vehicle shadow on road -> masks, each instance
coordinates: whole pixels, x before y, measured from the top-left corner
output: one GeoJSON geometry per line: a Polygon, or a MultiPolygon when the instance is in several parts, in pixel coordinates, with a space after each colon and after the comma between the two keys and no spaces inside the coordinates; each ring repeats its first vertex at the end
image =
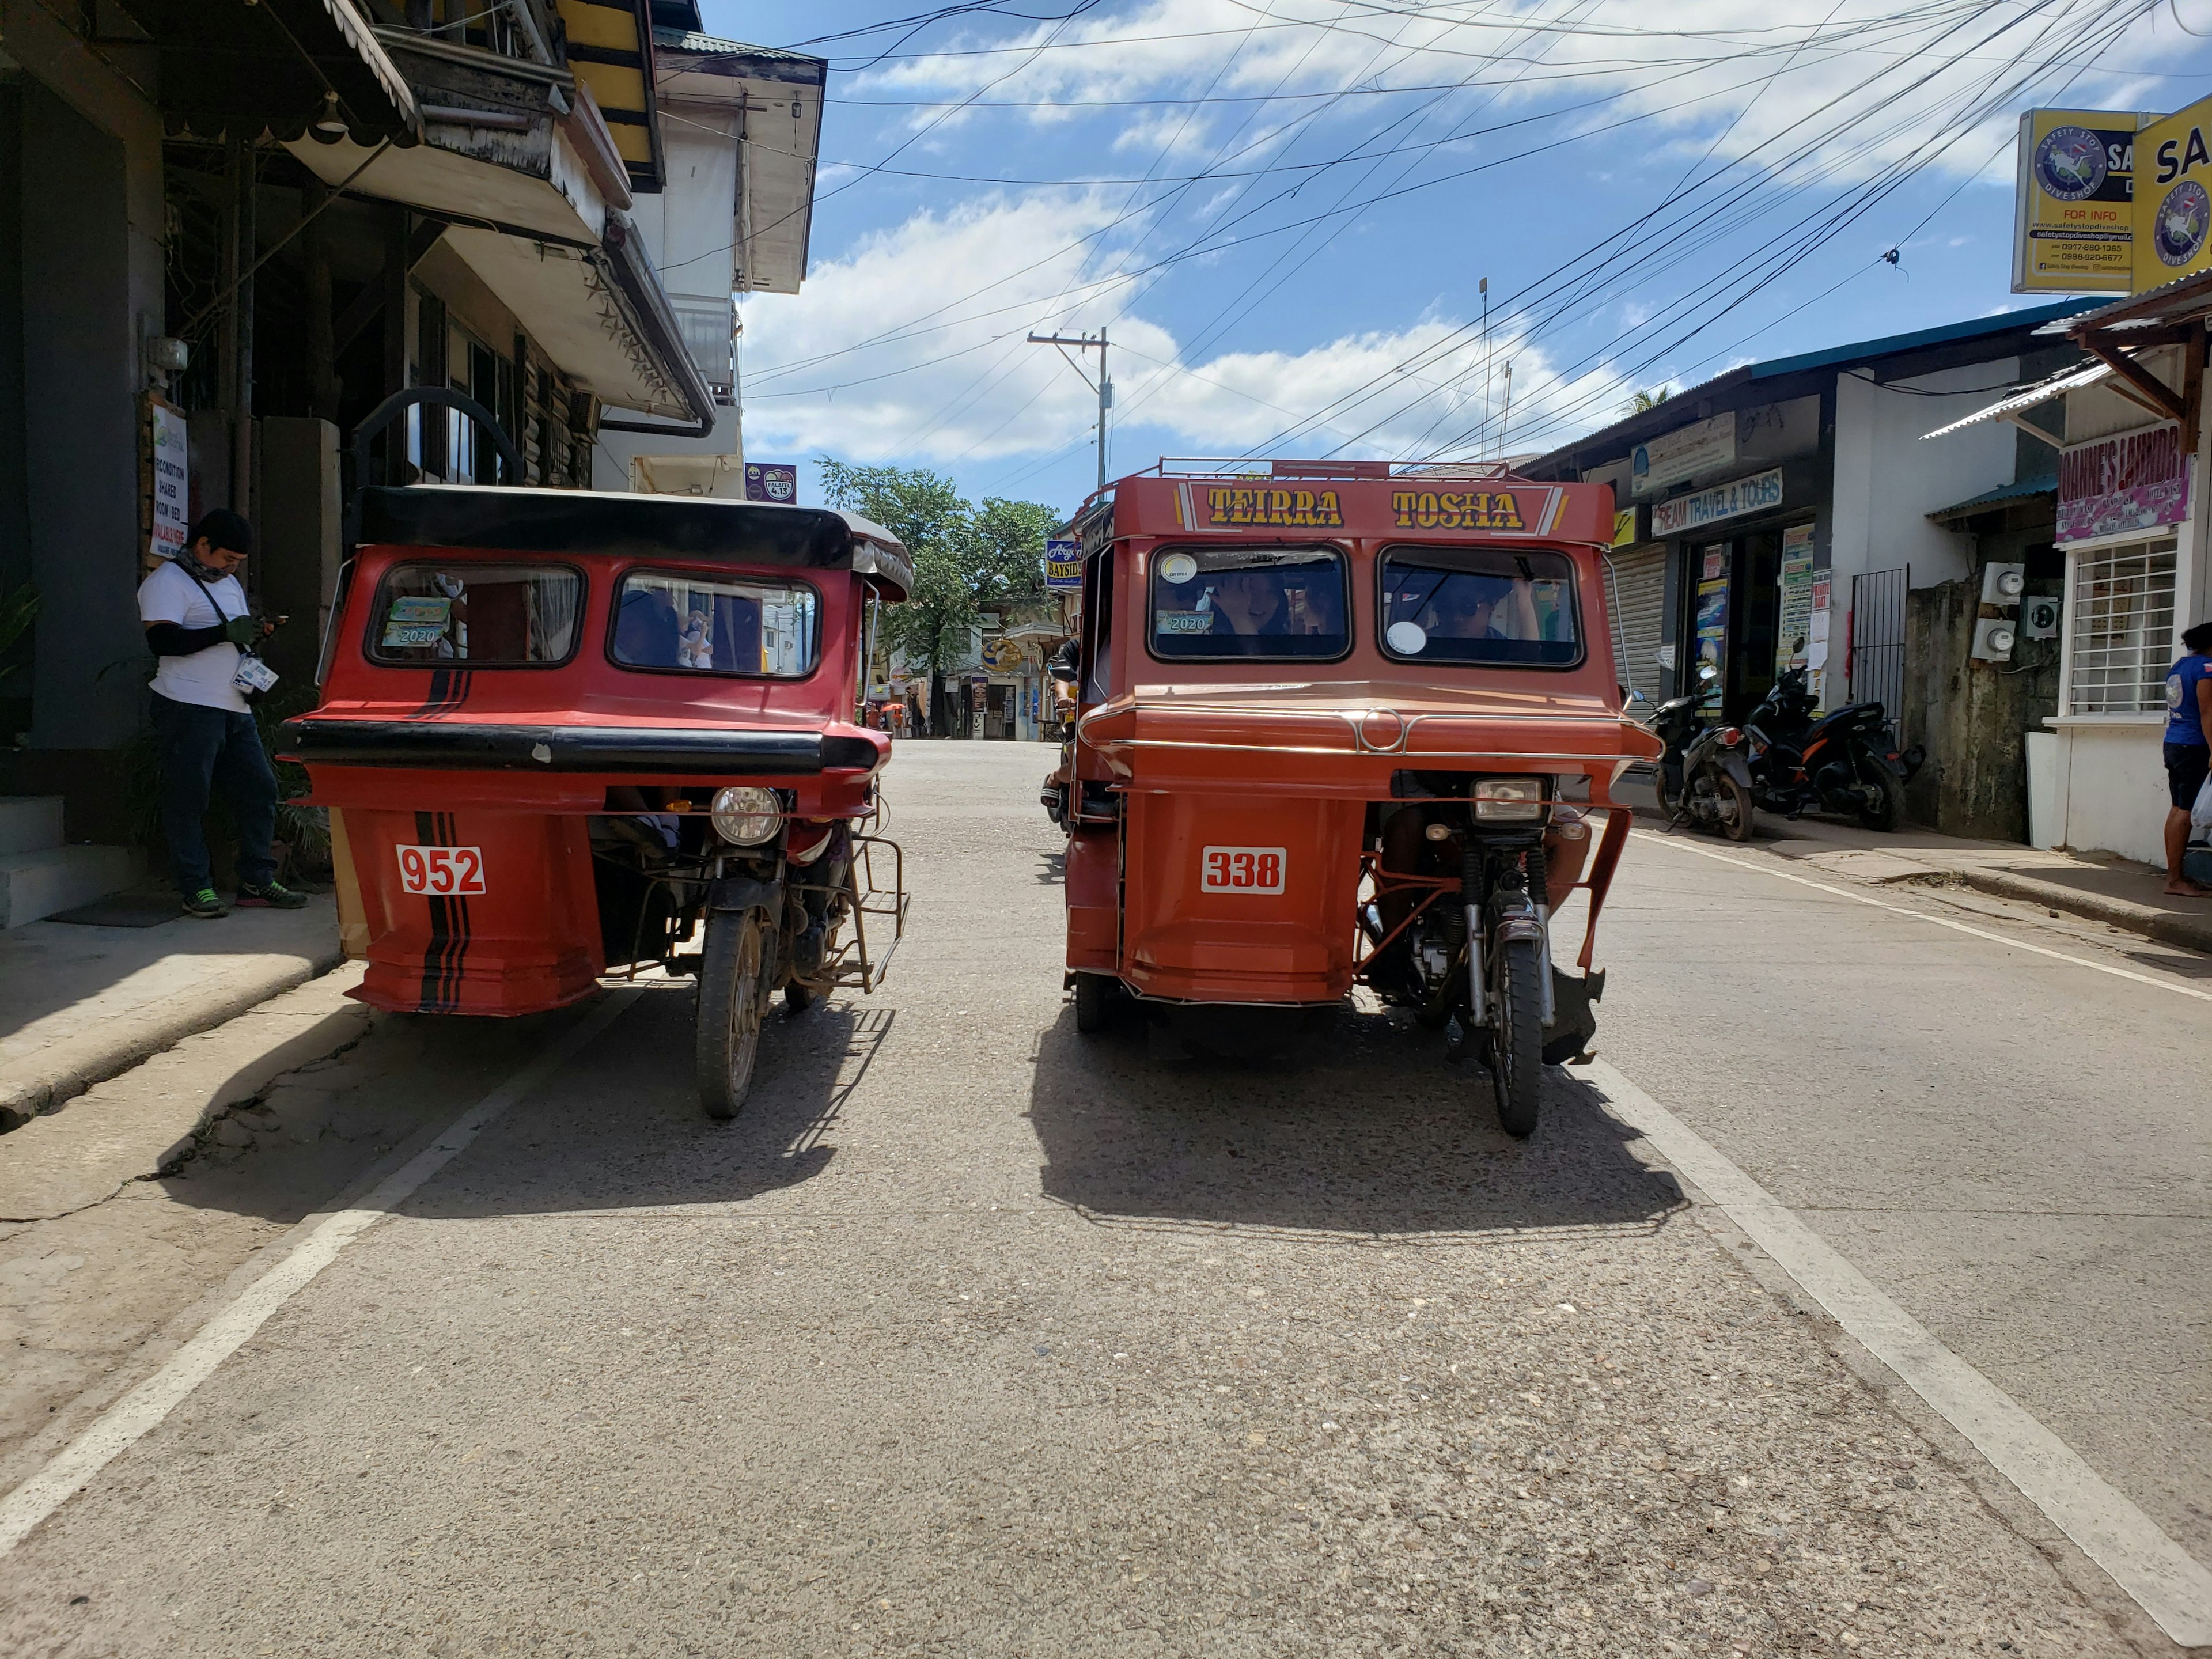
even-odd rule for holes
{"type": "Polygon", "coordinates": [[[1486,1072],[1442,1060],[1442,1040],[1390,1014],[1346,1012],[1278,1059],[1250,1064],[1163,1056],[1133,1018],[1098,1036],[1077,1034],[1072,1008],[1040,1036],[1030,1116],[1044,1152],[1043,1194],[1104,1221],[1240,1225],[1374,1235],[1492,1232],[1514,1230],[1654,1226],[1685,1202],[1671,1175],[1649,1168],[1629,1150],[1634,1133],[1601,1109],[1589,1091],[1555,1070],[1547,1070],[1542,1123],[1528,1141],[1515,1141],[1498,1127],[1486,1072]]]}

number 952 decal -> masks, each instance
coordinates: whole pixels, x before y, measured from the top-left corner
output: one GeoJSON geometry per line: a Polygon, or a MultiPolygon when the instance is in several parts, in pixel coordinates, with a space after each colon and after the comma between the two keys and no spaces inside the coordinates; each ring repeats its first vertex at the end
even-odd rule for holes
{"type": "Polygon", "coordinates": [[[487,890],[481,851],[478,848],[400,845],[396,848],[404,892],[435,896],[484,895],[487,890]]]}
{"type": "Polygon", "coordinates": [[[1281,894],[1284,890],[1285,849],[1278,848],[1205,847],[1202,850],[1202,890],[1259,894],[1281,894]]]}

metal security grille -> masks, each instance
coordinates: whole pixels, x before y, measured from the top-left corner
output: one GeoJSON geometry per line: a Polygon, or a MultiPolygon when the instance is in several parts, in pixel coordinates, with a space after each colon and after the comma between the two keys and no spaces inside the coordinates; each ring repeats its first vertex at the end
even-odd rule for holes
{"type": "Polygon", "coordinates": [[[1662,644],[1666,548],[1662,544],[1621,550],[1608,558],[1615,646],[1620,683],[1655,701],[1662,700],[1666,672],[1656,659],[1662,644]]]}
{"type": "Polygon", "coordinates": [[[2072,714],[2154,713],[2166,708],[2164,683],[2172,642],[2176,574],[2175,542],[2126,544],[2077,558],[2068,613],[2070,639],[2068,708],[2072,714]]]}
{"type": "Polygon", "coordinates": [[[1909,565],[1856,575],[1853,580],[1850,626],[1850,694],[1852,702],[1881,702],[1893,726],[1901,721],[1905,658],[1906,599],[1909,584],[1909,565]]]}

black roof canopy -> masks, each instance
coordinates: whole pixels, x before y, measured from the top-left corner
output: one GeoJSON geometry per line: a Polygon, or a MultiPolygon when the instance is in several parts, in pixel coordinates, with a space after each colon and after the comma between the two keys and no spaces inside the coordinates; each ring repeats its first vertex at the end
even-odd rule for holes
{"type": "Polygon", "coordinates": [[[700,558],[819,569],[849,569],[877,579],[904,599],[912,588],[911,571],[903,547],[890,532],[866,520],[836,509],[713,498],[645,494],[454,485],[371,487],[362,491],[361,544],[625,558],[700,558]]]}

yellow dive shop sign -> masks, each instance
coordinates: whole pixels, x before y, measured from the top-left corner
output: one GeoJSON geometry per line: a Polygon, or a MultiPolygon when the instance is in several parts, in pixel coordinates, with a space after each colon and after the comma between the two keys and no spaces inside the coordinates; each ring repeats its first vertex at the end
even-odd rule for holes
{"type": "Polygon", "coordinates": [[[2136,222],[2133,255],[2133,290],[2139,293],[2212,267],[2212,97],[2144,127],[2136,140],[2136,222]]]}

